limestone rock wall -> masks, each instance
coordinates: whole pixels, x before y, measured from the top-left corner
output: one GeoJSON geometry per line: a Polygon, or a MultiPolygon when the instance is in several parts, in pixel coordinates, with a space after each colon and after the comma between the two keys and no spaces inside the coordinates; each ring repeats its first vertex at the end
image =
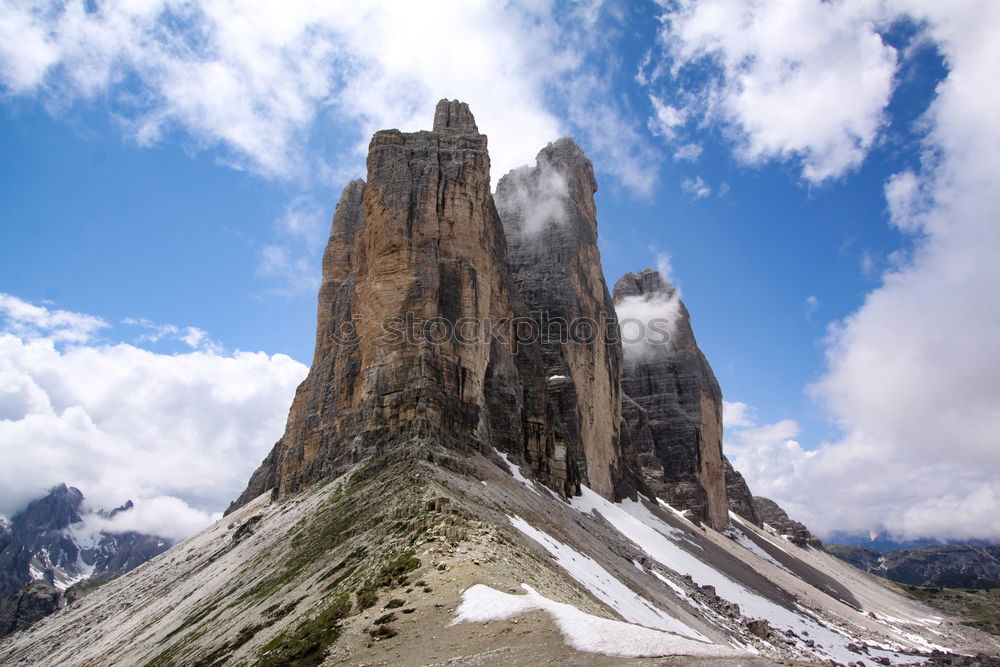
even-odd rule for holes
{"type": "Polygon", "coordinates": [[[623,450],[620,376],[622,357],[613,302],[603,275],[597,241],[597,222],[594,196],[597,186],[590,160],[572,140],[563,138],[545,147],[537,156],[535,166],[518,168],[500,179],[495,196],[508,241],[508,260],[517,291],[528,309],[542,341],[542,355],[548,386],[549,416],[556,431],[557,448],[567,461],[566,493],[575,494],[582,482],[603,496],[616,499],[635,494],[638,484],[634,461],[623,450]]]}
{"type": "MultiPolygon", "coordinates": [[[[654,494],[680,509],[690,510],[696,518],[719,530],[728,523],[728,503],[722,447],[722,396],[717,380],[695,340],[686,308],[679,301],[670,312],[673,322],[669,340],[647,340],[645,345],[628,347],[623,367],[622,390],[637,405],[625,411],[633,423],[645,422],[649,435],[640,441],[638,456],[644,480],[654,494]]],[[[674,288],[667,283],[658,271],[647,269],[636,274],[628,273],[615,284],[614,299],[617,305],[628,299],[668,302],[675,297],[674,288]]]]}
{"type": "MultiPolygon", "coordinates": [[[[387,130],[376,133],[370,143],[367,180],[349,183],[338,205],[324,258],[315,354],[309,374],[296,393],[284,434],[229,511],[271,488],[277,496],[287,495],[358,462],[433,438],[461,451],[499,449],[528,464],[540,480],[566,495],[578,490],[586,457],[569,458],[558,413],[549,397],[549,381],[539,340],[514,336],[515,323],[529,319],[508,267],[507,241],[490,190],[490,167],[486,137],[480,133],[466,104],[444,100],[437,106],[433,131],[409,133],[387,130]]],[[[595,414],[586,419],[611,431],[618,414],[595,414]]],[[[617,384],[604,383],[605,403],[617,405],[617,384]]],[[[610,474],[601,471],[602,492],[611,494],[610,474]]],[[[611,460],[597,449],[590,452],[596,461],[611,460]]],[[[602,277],[600,298],[608,297],[602,277]]]]}

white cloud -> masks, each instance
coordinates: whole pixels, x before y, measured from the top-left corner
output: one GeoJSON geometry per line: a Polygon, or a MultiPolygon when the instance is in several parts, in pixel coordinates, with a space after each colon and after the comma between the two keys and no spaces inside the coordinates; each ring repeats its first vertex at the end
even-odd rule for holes
{"type": "Polygon", "coordinates": [[[907,16],[920,32],[916,40],[936,46],[948,70],[919,126],[924,135],[919,169],[900,171],[884,187],[891,224],[911,235],[910,242],[890,254],[879,285],[854,313],[832,326],[826,341],[827,370],[812,390],[844,435],[811,451],[802,450],[794,422],[732,430],[728,436],[737,463],[756,492],[774,496],[814,529],[884,530],[907,537],[1000,539],[1000,451],[995,442],[1000,429],[1000,315],[996,285],[1000,285],[1000,124],[996,120],[1000,91],[994,82],[1000,47],[992,27],[1000,23],[1000,5],[975,2],[938,3],[915,0],[756,3],[742,0],[706,0],[681,3],[668,24],[669,49],[680,66],[706,56],[721,69],[715,87],[704,92],[708,117],[729,124],[738,137],[740,154],[747,160],[800,158],[804,176],[814,182],[837,176],[858,165],[879,136],[898,55],[879,39],[876,29],[907,16]]]}
{"type": "Polygon", "coordinates": [[[685,192],[691,195],[696,199],[708,197],[711,193],[711,188],[699,175],[693,179],[689,178],[682,181],[681,185],[681,189],[685,192]]]}
{"type": "Polygon", "coordinates": [[[664,252],[656,252],[657,269],[668,285],[668,290],[664,293],[658,293],[625,297],[614,305],[621,330],[623,354],[626,361],[637,361],[651,354],[659,347],[670,344],[676,329],[681,312],[681,291],[673,284],[672,269],[669,253],[664,252]]]}
{"type": "Polygon", "coordinates": [[[885,184],[884,192],[892,223],[901,230],[910,232],[919,231],[923,223],[922,216],[932,204],[922,190],[924,187],[915,173],[911,171],[905,171],[892,175],[885,184]]]}
{"type": "Polygon", "coordinates": [[[717,65],[720,74],[691,91],[690,113],[707,115],[729,125],[743,159],[753,163],[769,159],[801,158],[804,178],[815,183],[834,178],[859,165],[874,142],[884,122],[897,64],[896,51],[881,40],[876,28],[890,18],[874,0],[845,0],[838,2],[811,1],[759,3],[752,0],[683,0],[667,4],[662,43],[676,73],[686,65],[704,66],[706,59],[717,65]]]}
{"type": "Polygon", "coordinates": [[[548,3],[517,2],[500,4],[448,0],[432,3],[403,3],[381,0],[353,3],[281,2],[220,0],[102,3],[92,12],[81,1],[0,1],[0,81],[12,94],[37,96],[56,112],[79,101],[109,103],[127,133],[142,145],[156,143],[178,128],[200,147],[223,147],[225,163],[271,177],[300,179],[329,172],[359,174],[371,132],[380,128],[429,129],[437,99],[459,97],[471,105],[480,128],[490,135],[494,178],[527,161],[543,146],[571,129],[559,120],[554,107],[560,107],[584,135],[578,138],[611,173],[647,194],[655,177],[650,153],[608,94],[607,77],[582,71],[588,51],[603,48],[611,15],[599,2],[575,6],[575,11],[560,14],[548,3]],[[316,147],[337,142],[335,158],[316,147]]]}
{"type": "Polygon", "coordinates": [[[103,319],[89,315],[60,310],[54,310],[34,305],[7,294],[0,293],[0,310],[5,330],[23,337],[44,337],[57,342],[83,343],[93,338],[94,333],[109,326],[103,319]]]}
{"type": "MultiPolygon", "coordinates": [[[[210,348],[177,355],[157,354],[129,344],[90,343],[73,338],[70,344],[58,328],[52,336],[6,326],[0,334],[0,461],[0,514],[10,515],[54,485],[64,481],[81,489],[93,507],[111,508],[133,498],[138,510],[128,518],[150,532],[176,538],[201,526],[241,491],[249,476],[282,431],[294,390],[308,369],[286,356],[244,352],[224,353],[210,348]]],[[[35,321],[89,322],[98,318],[33,306],[13,297],[5,297],[10,311],[31,313],[35,321]]],[[[189,344],[204,347],[200,336],[181,330],[181,337],[192,335],[189,344]]]]}
{"type": "Polygon", "coordinates": [[[652,249],[655,255],[655,261],[657,269],[665,281],[673,287],[678,297],[680,297],[681,291],[673,270],[671,258],[669,253],[652,249]]]}
{"type": "MultiPolygon", "coordinates": [[[[568,184],[565,176],[547,163],[543,162],[534,167],[524,166],[507,173],[503,190],[498,188],[494,199],[498,210],[506,221],[516,221],[520,223],[516,230],[528,237],[535,235],[549,225],[565,225],[567,212],[566,204],[569,196],[568,184]]],[[[507,229],[513,232],[514,226],[507,225],[507,229]]]]}
{"type": "MultiPolygon", "coordinates": [[[[208,512],[195,509],[179,498],[168,496],[156,496],[149,498],[144,498],[132,508],[109,518],[94,512],[81,514],[82,525],[73,525],[73,532],[80,536],[95,535],[100,532],[109,533],[135,532],[154,535],[176,541],[182,540],[197,532],[213,521],[221,517],[222,512],[208,512]]],[[[87,498],[84,503],[85,507],[90,507],[94,504],[87,498]]]]}
{"type": "Polygon", "coordinates": [[[208,336],[207,332],[196,327],[189,326],[183,327],[171,324],[157,324],[145,318],[124,318],[121,323],[130,326],[138,327],[146,331],[134,339],[134,343],[156,343],[166,339],[173,339],[185,343],[189,348],[213,351],[222,351],[222,346],[208,336]]]}
{"type": "Polygon", "coordinates": [[[752,426],[755,421],[755,417],[752,408],[745,403],[741,402],[737,402],[723,401],[723,421],[724,429],[728,429],[752,426]]]}
{"type": "Polygon", "coordinates": [[[676,128],[683,125],[685,121],[685,112],[671,105],[665,104],[661,99],[654,95],[650,95],[650,100],[653,106],[655,117],[651,119],[650,126],[651,131],[655,134],[659,134],[668,138],[673,138],[676,132],[676,128]]]}
{"type": "Polygon", "coordinates": [[[674,154],[674,159],[680,161],[696,161],[701,156],[703,149],[701,145],[696,143],[688,143],[678,148],[674,154]]]}

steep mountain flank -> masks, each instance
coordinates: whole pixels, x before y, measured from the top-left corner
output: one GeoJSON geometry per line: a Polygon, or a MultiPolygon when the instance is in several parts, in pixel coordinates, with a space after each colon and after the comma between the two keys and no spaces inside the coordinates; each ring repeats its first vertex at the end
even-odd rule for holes
{"type": "Polygon", "coordinates": [[[636,274],[626,274],[614,286],[614,302],[617,307],[648,306],[665,325],[669,324],[669,335],[657,338],[654,331],[645,331],[643,341],[627,345],[621,384],[624,392],[645,413],[641,418],[633,407],[629,415],[635,424],[645,419],[651,436],[639,440],[639,461],[645,481],[654,494],[676,507],[691,511],[694,517],[720,530],[727,525],[729,508],[726,474],[722,451],[722,394],[711,368],[698,346],[691,328],[689,314],[673,288],[658,271],[647,269],[636,274]]]}

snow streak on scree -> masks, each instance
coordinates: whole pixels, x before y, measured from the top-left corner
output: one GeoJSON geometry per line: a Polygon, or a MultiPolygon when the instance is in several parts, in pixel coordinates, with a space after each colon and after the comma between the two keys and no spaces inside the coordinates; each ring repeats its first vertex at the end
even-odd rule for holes
{"type": "Polygon", "coordinates": [[[521,584],[527,595],[511,595],[480,584],[476,584],[465,591],[453,623],[502,620],[535,610],[545,611],[551,616],[564,636],[566,643],[576,650],[626,658],[650,657],[670,655],[688,655],[706,657],[734,657],[742,654],[729,648],[701,642],[633,624],[601,618],[581,611],[571,605],[556,602],[539,594],[527,584],[521,584]]]}
{"type": "Polygon", "coordinates": [[[709,642],[708,638],[657,608],[650,602],[635,593],[595,561],[537,529],[519,517],[510,517],[511,523],[520,531],[545,548],[565,571],[628,621],[651,628],[672,632],[703,642],[709,642]]]}
{"type": "MultiPolygon", "coordinates": [[[[571,499],[571,506],[584,513],[597,512],[621,533],[664,567],[681,575],[689,575],[697,584],[714,586],[718,595],[727,601],[738,604],[744,617],[766,619],[772,627],[780,631],[791,630],[797,634],[798,647],[821,658],[831,658],[842,663],[855,662],[864,658],[848,650],[847,646],[860,640],[822,624],[803,610],[793,611],[749,590],[688,552],[669,538],[676,530],[662,521],[639,502],[628,500],[617,503],[611,502],[583,486],[581,496],[571,499]],[[808,637],[815,645],[810,648],[802,637],[808,637]]],[[[871,656],[912,662],[912,656],[896,656],[893,652],[870,649],[871,656]]]]}

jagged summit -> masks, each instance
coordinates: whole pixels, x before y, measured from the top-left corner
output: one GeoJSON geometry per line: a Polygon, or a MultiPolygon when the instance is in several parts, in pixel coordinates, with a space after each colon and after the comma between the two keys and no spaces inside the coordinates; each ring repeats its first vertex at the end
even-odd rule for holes
{"type": "Polygon", "coordinates": [[[646,296],[657,295],[666,298],[674,298],[677,289],[668,281],[664,277],[660,271],[652,268],[647,268],[635,273],[629,272],[624,275],[615,283],[614,292],[617,299],[633,296],[646,296]]]}
{"type": "Polygon", "coordinates": [[[436,133],[451,132],[465,132],[478,134],[479,131],[472,113],[466,103],[455,100],[442,99],[438,102],[435,112],[432,131],[436,133]]]}

